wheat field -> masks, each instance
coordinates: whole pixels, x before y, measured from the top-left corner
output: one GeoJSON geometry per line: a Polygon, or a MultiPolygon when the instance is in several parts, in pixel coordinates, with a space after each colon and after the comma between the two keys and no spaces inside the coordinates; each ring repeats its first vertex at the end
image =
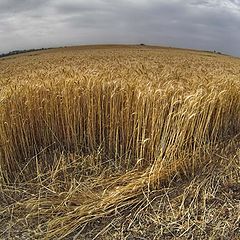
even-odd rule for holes
{"type": "Polygon", "coordinates": [[[122,46],[90,46],[62,48],[19,55],[0,59],[0,191],[0,236],[4,239],[237,239],[240,235],[240,104],[240,59],[215,53],[159,47],[141,46],[122,46]]]}

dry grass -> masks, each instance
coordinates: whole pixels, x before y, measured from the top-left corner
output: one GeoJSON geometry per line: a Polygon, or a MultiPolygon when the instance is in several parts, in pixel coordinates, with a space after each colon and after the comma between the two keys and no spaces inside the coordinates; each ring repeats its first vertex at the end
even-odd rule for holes
{"type": "Polygon", "coordinates": [[[143,237],[151,239],[192,239],[197,236],[201,239],[237,238],[239,234],[239,196],[239,187],[240,91],[240,74],[239,59],[207,53],[158,48],[138,47],[105,47],[90,48],[67,48],[25,55],[0,61],[1,78],[0,103],[0,175],[2,223],[4,227],[1,234],[6,238],[11,238],[16,232],[25,234],[27,238],[65,239],[72,236],[76,239],[123,239],[143,237]]]}

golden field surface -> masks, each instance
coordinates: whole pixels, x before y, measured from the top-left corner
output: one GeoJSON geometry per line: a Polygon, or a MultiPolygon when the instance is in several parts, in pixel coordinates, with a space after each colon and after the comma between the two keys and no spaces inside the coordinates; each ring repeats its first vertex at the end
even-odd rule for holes
{"type": "Polygon", "coordinates": [[[61,48],[18,55],[0,59],[0,235],[0,239],[178,239],[240,239],[240,59],[228,56],[207,52],[148,46],[89,46],[61,48]]]}

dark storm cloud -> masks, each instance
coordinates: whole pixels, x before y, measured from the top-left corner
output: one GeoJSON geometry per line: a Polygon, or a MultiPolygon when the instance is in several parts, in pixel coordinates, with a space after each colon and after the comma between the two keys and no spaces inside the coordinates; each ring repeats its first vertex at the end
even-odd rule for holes
{"type": "Polygon", "coordinates": [[[119,1],[103,0],[94,0],[90,1],[76,0],[20,0],[0,0],[0,52],[6,51],[18,48],[25,48],[55,46],[78,44],[111,43],[138,43],[142,42],[152,44],[158,44],[189,48],[196,48],[221,51],[236,55],[240,55],[240,49],[239,45],[240,39],[240,0],[193,0],[188,1],[174,0],[123,0],[119,1]]]}

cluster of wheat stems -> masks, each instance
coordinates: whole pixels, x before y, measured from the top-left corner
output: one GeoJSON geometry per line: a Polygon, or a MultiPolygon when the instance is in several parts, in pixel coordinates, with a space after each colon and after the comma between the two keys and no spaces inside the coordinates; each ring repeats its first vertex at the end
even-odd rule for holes
{"type": "Polygon", "coordinates": [[[212,152],[223,142],[234,137],[239,134],[240,124],[240,82],[238,78],[196,78],[186,83],[173,68],[174,75],[172,79],[165,76],[164,80],[158,78],[151,80],[147,69],[142,64],[137,69],[139,77],[131,77],[131,73],[121,78],[121,68],[117,74],[113,72],[88,75],[81,74],[75,75],[61,69],[62,75],[59,79],[48,77],[44,79],[37,78],[12,84],[3,91],[0,108],[0,172],[1,184],[28,182],[37,189],[43,185],[49,189],[49,196],[31,198],[25,201],[26,208],[31,212],[28,217],[51,216],[48,220],[48,235],[64,237],[75,230],[83,223],[113,212],[116,207],[124,207],[138,201],[137,196],[147,189],[158,188],[162,182],[166,181],[175,175],[184,176],[192,175],[208,161],[212,160],[212,152]]]}

